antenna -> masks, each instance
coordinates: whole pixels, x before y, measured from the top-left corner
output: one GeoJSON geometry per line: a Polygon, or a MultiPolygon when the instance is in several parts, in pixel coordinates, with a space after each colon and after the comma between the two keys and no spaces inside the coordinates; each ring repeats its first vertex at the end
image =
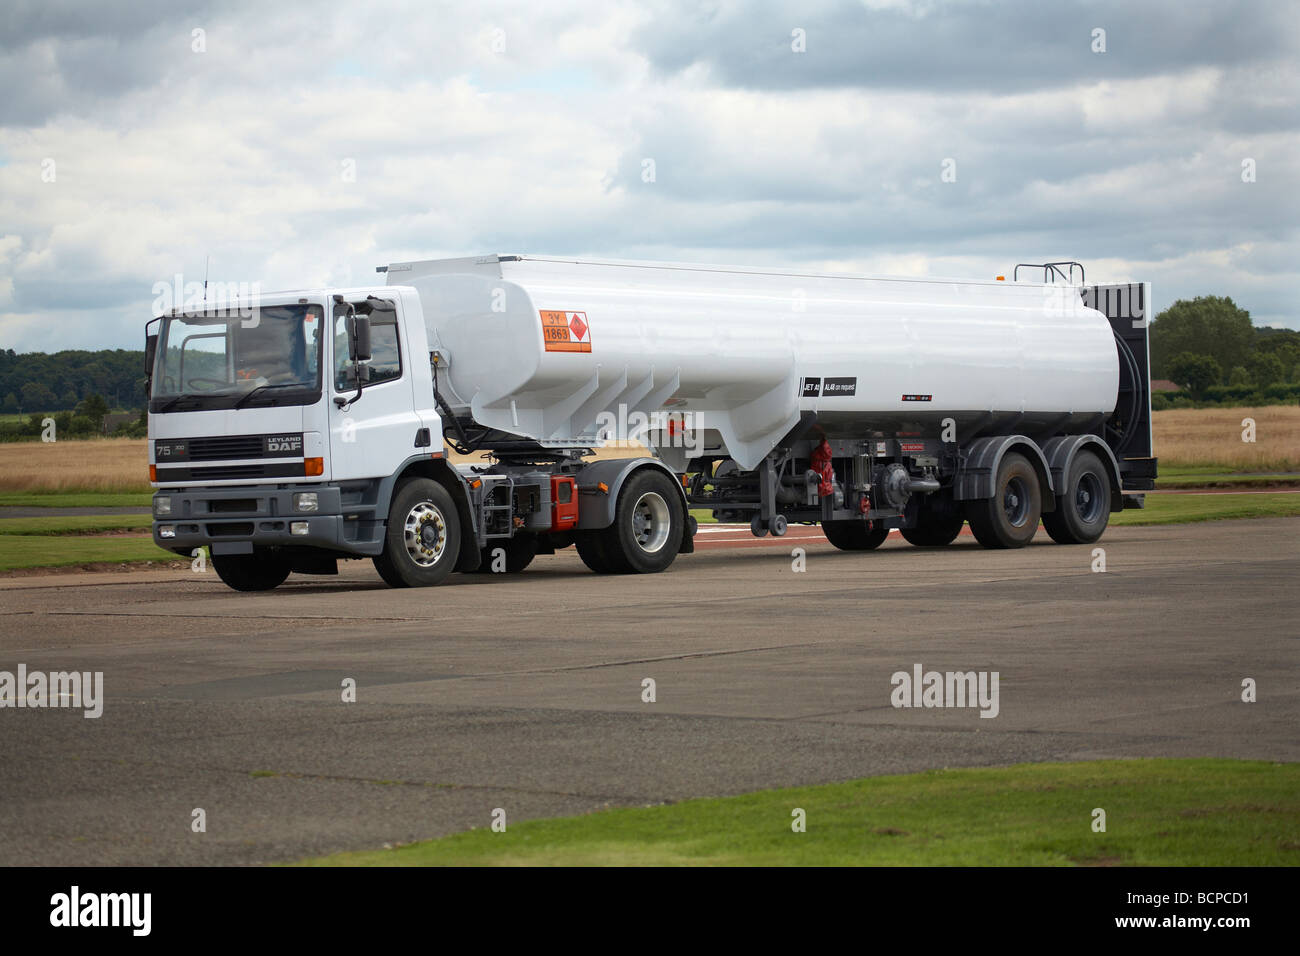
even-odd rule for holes
{"type": "Polygon", "coordinates": [[[210,258],[210,254],[205,256],[205,276],[203,288],[203,301],[205,308],[207,301],[208,278],[209,272],[210,258]]]}

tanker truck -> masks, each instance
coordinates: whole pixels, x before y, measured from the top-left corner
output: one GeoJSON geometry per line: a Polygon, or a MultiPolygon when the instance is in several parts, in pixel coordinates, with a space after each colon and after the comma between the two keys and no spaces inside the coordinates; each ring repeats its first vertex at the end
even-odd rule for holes
{"type": "Polygon", "coordinates": [[[274,589],[291,573],[335,574],[340,559],[370,559],[390,587],[436,586],[454,572],[522,572],[536,556],[572,546],[588,568],[601,574],[661,572],[694,549],[697,510],[749,526],[755,536],[784,536],[791,523],[819,524],[834,547],[849,552],[877,549],[894,528],[915,547],[943,547],[967,524],[985,548],[1022,548],[1043,524],[1054,542],[1085,545],[1100,538],[1113,511],[1141,504],[1157,473],[1151,446],[1146,319],[1147,285],[1088,286],[1078,263],[1045,263],[988,281],[884,278],[736,267],[513,255],[389,263],[376,285],[267,294],[237,308],[189,307],[158,315],[146,328],[153,536],[157,545],[188,557],[207,547],[220,579],[241,592],[274,589]],[[635,442],[646,453],[614,458],[597,452],[613,441],[635,442]]]}

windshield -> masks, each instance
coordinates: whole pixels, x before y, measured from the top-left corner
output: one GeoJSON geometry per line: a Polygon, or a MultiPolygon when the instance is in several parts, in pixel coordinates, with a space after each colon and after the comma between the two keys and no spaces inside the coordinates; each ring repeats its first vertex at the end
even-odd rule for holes
{"type": "Polygon", "coordinates": [[[321,327],[324,310],[320,305],[297,304],[260,307],[252,317],[228,313],[167,316],[163,319],[153,377],[150,410],[156,412],[277,404],[309,404],[320,396],[321,327]]]}

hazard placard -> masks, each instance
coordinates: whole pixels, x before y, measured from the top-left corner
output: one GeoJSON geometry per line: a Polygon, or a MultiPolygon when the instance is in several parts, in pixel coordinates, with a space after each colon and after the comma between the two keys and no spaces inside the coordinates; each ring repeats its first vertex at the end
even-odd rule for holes
{"type": "Polygon", "coordinates": [[[541,324],[546,351],[567,352],[591,352],[591,329],[585,312],[546,310],[540,310],[541,324]]]}

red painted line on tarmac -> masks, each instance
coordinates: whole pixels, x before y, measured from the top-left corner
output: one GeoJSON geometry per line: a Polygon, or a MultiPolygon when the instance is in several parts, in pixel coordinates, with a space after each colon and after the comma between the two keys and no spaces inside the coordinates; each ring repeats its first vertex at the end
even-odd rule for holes
{"type": "MultiPolygon", "coordinates": [[[[829,544],[819,526],[792,525],[785,536],[775,537],[769,535],[756,539],[745,525],[724,526],[702,524],[695,538],[696,551],[762,547],[778,547],[811,542],[829,544]]],[[[963,537],[972,535],[968,526],[964,526],[960,533],[963,537]]],[[[901,537],[900,532],[896,528],[890,532],[890,538],[901,537]]]]}

